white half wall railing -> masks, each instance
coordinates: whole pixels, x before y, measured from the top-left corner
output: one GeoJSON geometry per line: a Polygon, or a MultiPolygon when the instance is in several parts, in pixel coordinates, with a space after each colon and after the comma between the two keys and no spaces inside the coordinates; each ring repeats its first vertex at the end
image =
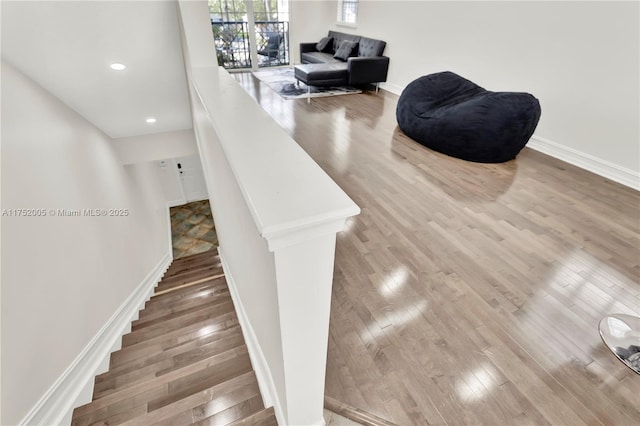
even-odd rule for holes
{"type": "Polygon", "coordinates": [[[262,109],[216,61],[206,1],[178,1],[184,57],[191,100],[194,131],[204,171],[219,240],[222,262],[265,404],[274,407],[279,425],[322,425],[331,292],[335,251],[336,233],[344,229],[346,218],[359,214],[360,209],[337,185],[262,109]]]}

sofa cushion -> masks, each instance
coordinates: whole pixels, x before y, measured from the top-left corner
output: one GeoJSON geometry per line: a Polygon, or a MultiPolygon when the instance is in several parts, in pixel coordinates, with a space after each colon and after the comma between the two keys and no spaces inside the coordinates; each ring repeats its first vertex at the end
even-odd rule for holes
{"type": "Polygon", "coordinates": [[[360,37],[359,46],[357,56],[362,57],[367,57],[382,56],[384,49],[386,45],[386,42],[380,40],[372,39],[364,37],[360,37]]]}
{"type": "Polygon", "coordinates": [[[333,39],[332,37],[324,37],[317,43],[316,48],[318,52],[327,52],[328,49],[331,49],[332,45],[332,43],[331,43],[333,39]]]}
{"type": "Polygon", "coordinates": [[[335,31],[329,31],[328,36],[333,38],[333,42],[332,51],[333,52],[337,51],[341,44],[345,40],[359,42],[361,37],[356,35],[343,33],[335,31]]]}
{"type": "Polygon", "coordinates": [[[358,43],[354,41],[344,40],[340,45],[340,46],[333,56],[335,58],[340,59],[346,62],[348,58],[357,54],[357,49],[358,43]]]}
{"type": "Polygon", "coordinates": [[[338,59],[334,58],[331,53],[313,52],[306,52],[301,54],[301,63],[332,63],[343,62],[338,59]]]}

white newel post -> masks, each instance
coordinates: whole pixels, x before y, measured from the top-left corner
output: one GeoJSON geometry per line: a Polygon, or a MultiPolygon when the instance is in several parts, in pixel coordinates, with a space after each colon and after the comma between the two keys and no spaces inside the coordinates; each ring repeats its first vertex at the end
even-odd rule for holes
{"type": "Polygon", "coordinates": [[[286,417],[289,425],[323,425],[323,406],[332,283],[336,235],[332,233],[306,241],[274,249],[277,281],[277,285],[286,389],[286,417]]]}

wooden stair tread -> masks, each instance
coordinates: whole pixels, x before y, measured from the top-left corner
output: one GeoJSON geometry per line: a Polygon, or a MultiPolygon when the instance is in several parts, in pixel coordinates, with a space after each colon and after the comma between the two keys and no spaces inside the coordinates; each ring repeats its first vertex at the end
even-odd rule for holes
{"type": "Polygon", "coordinates": [[[223,315],[197,323],[188,326],[148,340],[125,347],[111,354],[111,365],[113,366],[143,356],[147,356],[161,350],[165,350],[172,347],[197,338],[204,334],[232,327],[239,323],[236,315],[234,311],[223,315]]]}
{"type": "Polygon", "coordinates": [[[232,406],[230,406],[225,410],[214,413],[210,410],[209,404],[202,406],[203,413],[208,416],[194,421],[193,424],[198,426],[213,425],[226,425],[238,420],[242,419],[257,413],[264,409],[262,398],[259,393],[250,398],[246,398],[232,406]]]}
{"type": "Polygon", "coordinates": [[[165,273],[164,278],[167,279],[179,274],[203,267],[205,266],[218,265],[221,263],[219,257],[215,255],[215,257],[208,258],[198,261],[188,263],[184,263],[181,265],[177,265],[173,264],[169,267],[165,273]]]}
{"type": "Polygon", "coordinates": [[[200,271],[207,268],[214,267],[221,267],[221,263],[219,257],[215,257],[208,260],[195,263],[187,264],[180,266],[176,267],[172,265],[170,268],[168,268],[163,277],[163,281],[168,281],[173,280],[182,276],[186,274],[190,274],[196,271],[200,271]]]}
{"type": "MultiPolygon", "coordinates": [[[[149,412],[150,411],[166,406],[195,392],[198,392],[223,383],[232,378],[252,371],[251,362],[244,346],[244,352],[222,362],[211,366],[201,371],[197,371],[189,375],[180,378],[172,382],[168,383],[169,394],[148,403],[149,412]]],[[[240,347],[227,352],[234,352],[239,351],[240,347]]]]}
{"type": "Polygon", "coordinates": [[[213,249],[203,252],[191,255],[178,258],[173,261],[171,267],[175,267],[180,265],[187,264],[191,262],[214,257],[219,256],[217,248],[213,248],[213,249]]]}
{"type": "Polygon", "coordinates": [[[278,425],[273,407],[270,407],[243,419],[235,421],[230,425],[239,426],[276,426],[278,425]]]}
{"type": "Polygon", "coordinates": [[[96,377],[96,384],[104,380],[108,380],[113,377],[122,374],[126,374],[132,371],[137,370],[173,357],[190,352],[192,350],[216,341],[221,341],[236,336],[243,336],[238,323],[236,326],[223,330],[215,331],[197,338],[158,352],[146,357],[136,358],[130,361],[121,363],[113,367],[108,371],[96,377]]]}
{"type": "Polygon", "coordinates": [[[97,399],[116,391],[126,386],[132,385],[164,375],[202,360],[207,359],[224,352],[241,346],[245,343],[241,333],[235,333],[224,339],[214,341],[208,344],[198,346],[188,351],[177,354],[175,356],[162,359],[157,362],[109,376],[102,377],[99,381],[97,377],[94,387],[94,399],[97,399]]]}
{"type": "Polygon", "coordinates": [[[163,288],[173,286],[209,276],[213,275],[224,274],[221,264],[205,266],[197,269],[191,269],[176,275],[165,277],[158,285],[159,288],[163,288]]]}
{"type": "Polygon", "coordinates": [[[87,425],[96,423],[109,424],[147,425],[165,421],[174,417],[179,413],[191,411],[199,407],[209,405],[211,411],[226,409],[226,405],[231,401],[243,398],[250,398],[259,393],[258,387],[254,372],[250,371],[209,387],[194,391],[188,395],[163,406],[150,407],[145,400],[152,401],[158,394],[147,394],[129,399],[86,415],[75,417],[71,425],[87,425]]]}
{"type": "Polygon", "coordinates": [[[123,336],[122,341],[122,346],[126,347],[149,340],[156,337],[165,335],[170,332],[182,329],[193,324],[200,323],[207,320],[214,319],[234,311],[233,303],[229,295],[225,298],[220,298],[214,301],[209,305],[178,314],[176,314],[172,317],[165,320],[131,332],[123,336]]]}
{"type": "Polygon", "coordinates": [[[197,261],[186,263],[186,262],[180,265],[172,264],[170,268],[169,267],[165,273],[164,278],[169,278],[178,274],[186,272],[193,269],[197,269],[204,266],[215,265],[220,265],[220,260],[218,256],[208,258],[197,261]]]}
{"type": "Polygon", "coordinates": [[[164,421],[176,416],[176,413],[182,413],[185,411],[197,409],[203,405],[209,407],[212,412],[216,410],[224,410],[230,401],[240,398],[249,398],[260,392],[255,377],[255,373],[249,372],[232,379],[220,385],[192,394],[187,397],[160,408],[151,411],[123,424],[128,425],[142,425],[153,424],[164,421]]]}
{"type": "Polygon", "coordinates": [[[140,312],[138,319],[132,322],[131,332],[123,336],[121,349],[111,354],[109,370],[95,378],[93,401],[77,408],[73,412],[72,425],[107,424],[139,425],[144,424],[226,424],[252,418],[252,424],[277,424],[273,416],[274,423],[253,423],[267,421],[260,392],[229,291],[224,276],[216,276],[216,272],[222,272],[217,250],[175,260],[157,287],[154,295],[140,312]]]}
{"type": "Polygon", "coordinates": [[[195,297],[176,305],[168,307],[159,307],[149,312],[147,315],[132,322],[132,332],[144,328],[148,327],[179,316],[187,314],[196,310],[205,308],[209,304],[215,304],[230,297],[229,291],[221,290],[219,291],[206,293],[199,297],[195,297]]]}
{"type": "Polygon", "coordinates": [[[190,286],[186,288],[177,289],[169,293],[166,293],[151,297],[149,301],[146,302],[145,307],[141,313],[142,317],[147,315],[154,310],[164,308],[185,302],[187,300],[200,297],[206,293],[217,292],[228,290],[225,278],[220,278],[200,283],[196,286],[190,286]]]}
{"type": "MultiPolygon", "coordinates": [[[[174,410],[172,417],[153,424],[160,425],[173,426],[179,424],[227,424],[236,419],[225,420],[233,416],[229,411],[237,411],[236,407],[241,406],[244,408],[246,405],[253,406],[258,400],[261,407],[263,406],[256,379],[236,389],[227,389],[223,398],[213,398],[202,403],[197,404],[190,404],[185,410],[178,413],[174,410]]],[[[177,408],[174,403],[173,408],[177,408]]]]}
{"type": "MultiPolygon", "coordinates": [[[[248,373],[254,374],[245,348],[237,348],[219,355],[214,356],[215,360],[207,359],[193,364],[180,370],[155,378],[146,382],[135,384],[114,392],[74,410],[74,419],[84,424],[89,424],[117,417],[119,423],[138,416],[144,411],[151,412],[190,396],[211,388],[224,389],[225,383],[243,374],[248,373]]],[[[108,423],[117,423],[112,419],[108,423]]]]}
{"type": "Polygon", "coordinates": [[[200,288],[195,292],[189,294],[184,297],[170,301],[168,300],[163,303],[149,303],[144,309],[139,312],[139,319],[132,321],[132,327],[140,326],[148,322],[158,318],[192,308],[207,303],[213,298],[229,294],[228,288],[224,285],[214,286],[212,285],[205,288],[200,288]]]}
{"type": "MultiPolygon", "coordinates": [[[[184,386],[184,377],[202,375],[204,371],[211,372],[211,367],[222,366],[226,367],[230,364],[233,369],[238,365],[244,369],[248,360],[246,346],[241,346],[193,363],[181,369],[160,376],[154,377],[146,382],[133,384],[117,390],[103,397],[75,409],[78,416],[83,416],[129,400],[139,398],[146,395],[146,403],[170,396],[173,390],[181,390],[184,386]],[[173,383],[173,387],[169,385],[173,383]]],[[[218,378],[223,375],[227,372],[221,371],[214,376],[218,378]]]]}
{"type": "Polygon", "coordinates": [[[191,280],[180,285],[160,287],[156,289],[155,296],[160,296],[169,293],[173,293],[177,291],[182,291],[182,290],[191,288],[196,285],[206,282],[210,281],[224,278],[224,273],[221,273],[210,276],[208,276],[194,280],[191,280]]]}

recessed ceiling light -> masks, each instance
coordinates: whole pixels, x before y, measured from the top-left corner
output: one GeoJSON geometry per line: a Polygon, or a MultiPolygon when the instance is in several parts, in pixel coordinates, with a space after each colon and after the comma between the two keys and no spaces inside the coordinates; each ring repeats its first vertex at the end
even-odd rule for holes
{"type": "Polygon", "coordinates": [[[117,71],[121,71],[125,69],[127,67],[123,64],[119,63],[112,63],[110,66],[110,68],[117,71]]]}
{"type": "Polygon", "coordinates": [[[146,122],[150,124],[155,123],[157,121],[156,118],[152,117],[150,117],[146,119],[146,122]]]}

